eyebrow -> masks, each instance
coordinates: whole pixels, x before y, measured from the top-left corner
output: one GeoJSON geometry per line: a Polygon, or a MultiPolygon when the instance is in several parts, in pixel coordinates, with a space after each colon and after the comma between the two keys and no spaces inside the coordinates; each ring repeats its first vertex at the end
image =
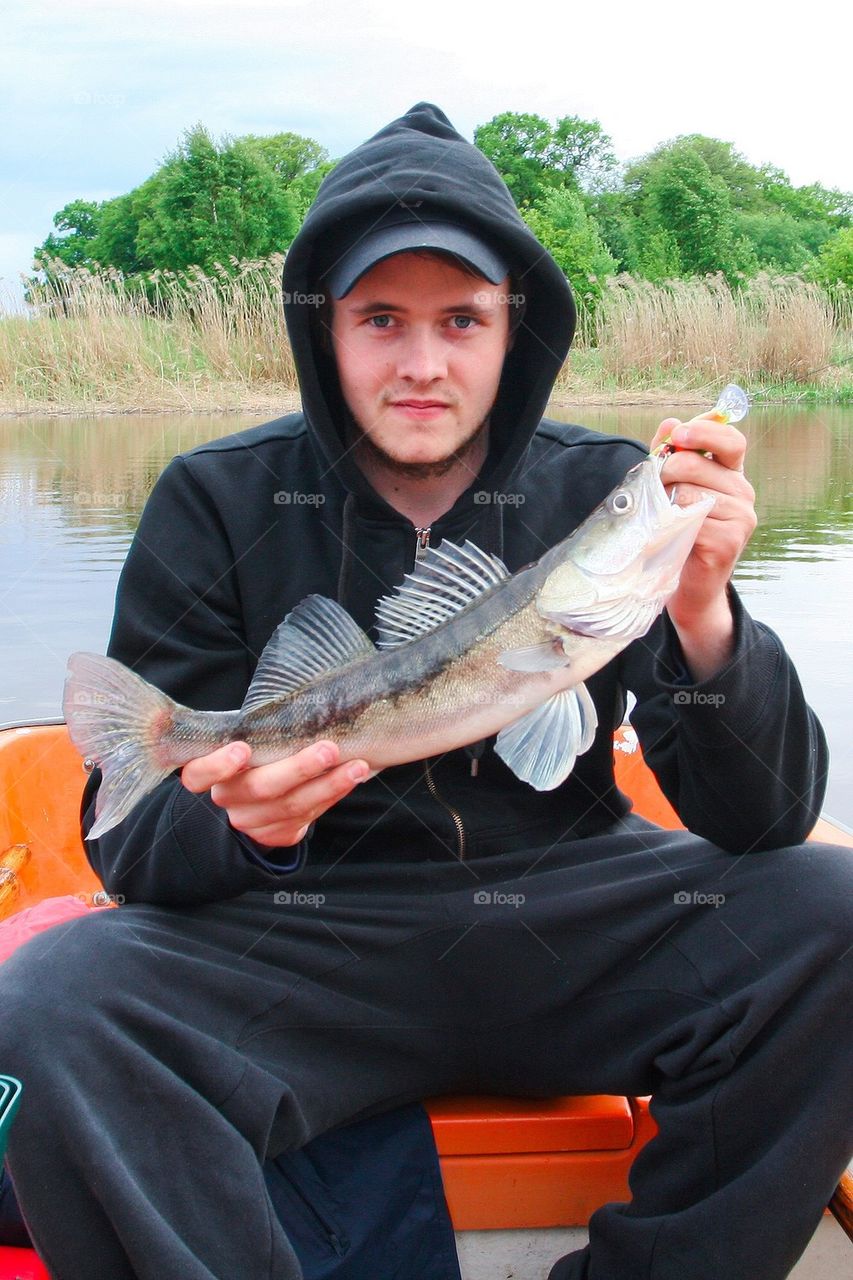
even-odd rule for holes
{"type": "MultiPolygon", "coordinates": [[[[469,299],[445,307],[440,310],[442,314],[470,313],[484,315],[493,314],[497,308],[486,304],[477,303],[469,299]]],[[[352,314],[361,315],[376,312],[400,312],[406,309],[398,304],[376,300],[354,305],[348,308],[352,314]]]]}

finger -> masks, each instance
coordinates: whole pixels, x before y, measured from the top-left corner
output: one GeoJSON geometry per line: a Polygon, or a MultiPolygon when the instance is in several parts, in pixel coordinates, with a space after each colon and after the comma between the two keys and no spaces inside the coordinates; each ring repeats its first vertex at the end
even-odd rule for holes
{"type": "Polygon", "coordinates": [[[228,809],[229,818],[233,824],[243,829],[281,822],[304,824],[313,821],[367,777],[371,771],[365,761],[350,760],[319,777],[292,788],[280,789],[269,795],[265,784],[261,796],[251,774],[214,788],[211,793],[214,802],[228,809]]]}
{"type": "Polygon", "coordinates": [[[313,822],[342,799],[372,772],[365,761],[349,761],[315,781],[307,783],[282,798],[252,804],[227,807],[230,824],[261,843],[270,845],[298,843],[313,822]]]}
{"type": "Polygon", "coordinates": [[[653,438],[649,446],[650,451],[657,447],[661,443],[670,436],[675,427],[681,425],[681,420],[673,417],[663,420],[657,429],[653,438]]]}
{"type": "Polygon", "coordinates": [[[713,453],[715,461],[728,469],[742,472],[747,444],[746,437],[736,427],[700,417],[674,428],[672,434],[672,442],[680,450],[694,450],[713,453]]]}
{"type": "MultiPolygon", "coordinates": [[[[754,528],[755,513],[751,503],[741,496],[717,491],[712,494],[715,500],[713,507],[709,510],[707,520],[734,520],[754,528]]],[[[707,488],[680,483],[674,490],[674,504],[683,507],[687,507],[707,496],[711,491],[707,488]]]]}
{"type": "Polygon", "coordinates": [[[324,773],[339,761],[339,749],[334,742],[324,740],[313,744],[292,755],[266,765],[260,765],[244,773],[225,779],[216,786],[216,793],[211,796],[215,802],[225,807],[235,804],[257,803],[276,799],[324,773]]]}
{"type": "Polygon", "coordinates": [[[741,470],[729,468],[715,458],[707,458],[701,453],[691,450],[676,452],[668,456],[661,473],[661,478],[665,487],[685,485],[704,487],[708,492],[733,494],[749,502],[754,502],[755,491],[741,470]]]}
{"type": "Polygon", "coordinates": [[[248,766],[251,756],[251,749],[246,742],[233,742],[190,762],[181,770],[181,780],[184,786],[193,793],[207,792],[215,784],[234,777],[248,766]]]}

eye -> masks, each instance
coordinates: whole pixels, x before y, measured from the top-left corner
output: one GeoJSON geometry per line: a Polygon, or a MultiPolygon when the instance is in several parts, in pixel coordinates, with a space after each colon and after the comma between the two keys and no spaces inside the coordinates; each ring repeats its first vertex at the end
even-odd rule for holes
{"type": "Polygon", "coordinates": [[[383,329],[390,327],[392,319],[391,315],[383,314],[380,314],[369,317],[369,326],[383,329]]]}
{"type": "Polygon", "coordinates": [[[462,330],[466,330],[474,326],[477,322],[473,316],[461,314],[452,317],[453,326],[462,330]]]}
{"type": "Polygon", "coordinates": [[[634,509],[634,496],[627,490],[619,490],[607,499],[607,506],[613,515],[623,515],[628,513],[634,509]]]}

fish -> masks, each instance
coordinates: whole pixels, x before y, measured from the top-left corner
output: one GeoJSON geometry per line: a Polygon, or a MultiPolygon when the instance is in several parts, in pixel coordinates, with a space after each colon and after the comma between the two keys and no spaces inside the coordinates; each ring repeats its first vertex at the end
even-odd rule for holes
{"type": "Polygon", "coordinates": [[[286,758],[321,738],[337,742],[341,761],[364,758],[372,776],[386,768],[443,753],[495,735],[494,750],[510,770],[537,791],[552,790],[568,777],[579,755],[590,748],[598,725],[595,706],[584,682],[629,644],[647,632],[678,585],[679,574],[715,497],[710,494],[683,508],[671,501],[660,478],[665,458],[650,455],[636,465],[575,530],[532,563],[511,573],[500,559],[467,540],[460,545],[445,540],[429,549],[393,592],[380,598],[375,609],[376,644],[335,600],[310,594],[288,613],[264,649],[242,706],[229,712],[185,708],[118,661],[94,653],[74,653],[69,660],[62,707],[72,742],[82,755],[100,766],[102,777],[90,839],[98,838],[121,822],[143,797],[184,764],[234,740],[250,744],[254,766],[286,758]]]}

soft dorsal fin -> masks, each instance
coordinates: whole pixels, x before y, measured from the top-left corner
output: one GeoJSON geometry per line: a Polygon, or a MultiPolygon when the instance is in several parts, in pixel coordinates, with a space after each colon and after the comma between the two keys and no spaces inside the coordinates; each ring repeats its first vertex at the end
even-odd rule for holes
{"type": "Polygon", "coordinates": [[[376,648],[365,633],[338,603],[320,595],[310,595],[298,604],[277,628],[263,651],[242,708],[247,711],[295,690],[320,676],[357,658],[375,654],[376,648]]]}
{"type": "Polygon", "coordinates": [[[445,539],[438,547],[430,547],[413,572],[405,575],[404,581],[392,594],[380,598],[376,608],[376,624],[379,635],[378,646],[382,648],[408,643],[447,621],[484,593],[510,576],[509,571],[498,557],[485,552],[467,539],[461,547],[445,539]]]}

